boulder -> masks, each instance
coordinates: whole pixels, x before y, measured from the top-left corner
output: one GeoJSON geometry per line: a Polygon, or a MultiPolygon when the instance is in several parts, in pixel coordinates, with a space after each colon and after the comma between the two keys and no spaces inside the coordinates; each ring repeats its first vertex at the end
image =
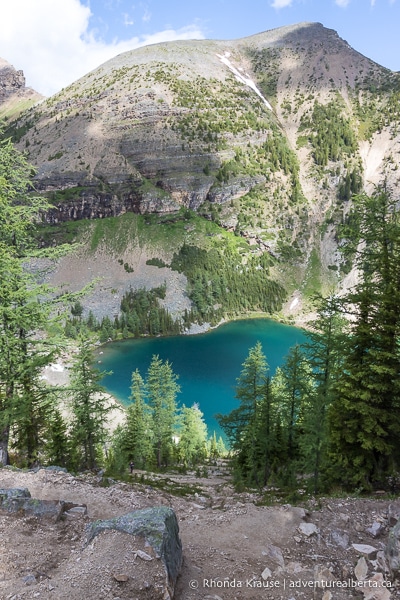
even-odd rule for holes
{"type": "Polygon", "coordinates": [[[391,576],[395,578],[400,575],[400,519],[395,526],[389,530],[388,540],[385,549],[385,555],[391,576]]]}
{"type": "Polygon", "coordinates": [[[400,502],[398,501],[390,504],[388,508],[388,525],[392,527],[396,525],[400,518],[400,502]]]}
{"type": "Polygon", "coordinates": [[[43,500],[32,498],[28,488],[10,488],[8,489],[0,489],[0,512],[11,514],[16,514],[24,516],[33,516],[39,518],[47,518],[55,521],[59,520],[64,513],[67,515],[73,514],[81,516],[86,515],[87,510],[86,505],[79,505],[71,502],[52,500],[43,500]]]}
{"type": "Polygon", "coordinates": [[[49,501],[33,499],[28,489],[26,488],[11,488],[9,489],[0,489],[0,511],[11,514],[30,515],[58,520],[63,510],[62,503],[55,501],[49,501]]]}
{"type": "Polygon", "coordinates": [[[172,509],[164,506],[151,508],[134,511],[116,518],[94,522],[87,527],[86,536],[86,546],[102,532],[113,530],[136,536],[142,537],[154,550],[157,558],[161,560],[164,566],[166,574],[166,598],[173,598],[175,585],[182,566],[182,546],[179,534],[179,528],[176,516],[172,509]]]}

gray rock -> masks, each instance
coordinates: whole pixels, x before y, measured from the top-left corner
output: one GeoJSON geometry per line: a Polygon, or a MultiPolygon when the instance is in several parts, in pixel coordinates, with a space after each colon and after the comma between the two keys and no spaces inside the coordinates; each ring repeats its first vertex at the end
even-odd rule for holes
{"type": "Polygon", "coordinates": [[[377,550],[375,547],[365,544],[352,544],[353,549],[360,554],[364,556],[369,559],[375,559],[377,555],[377,550]]]}
{"type": "Polygon", "coordinates": [[[44,468],[45,471],[56,472],[68,473],[67,469],[65,467],[61,467],[56,465],[53,465],[45,467],[44,468]]]}
{"type": "Polygon", "coordinates": [[[23,578],[23,582],[28,586],[29,585],[33,585],[37,583],[37,582],[36,578],[34,574],[28,574],[23,578]]]}
{"type": "Polygon", "coordinates": [[[388,523],[390,527],[392,527],[396,525],[400,518],[400,503],[398,502],[394,502],[389,505],[388,510],[388,523]]]}
{"type": "Polygon", "coordinates": [[[7,503],[11,503],[13,500],[31,498],[31,494],[27,488],[8,488],[6,489],[0,489],[0,501],[2,505],[6,505],[7,503]]]}
{"type": "Polygon", "coordinates": [[[309,537],[318,533],[320,531],[319,530],[315,524],[311,523],[301,523],[298,528],[301,533],[306,536],[309,537]]]}
{"type": "Polygon", "coordinates": [[[273,545],[269,545],[266,550],[262,550],[262,555],[267,557],[271,563],[272,562],[275,565],[284,568],[285,564],[282,552],[281,552],[280,548],[277,547],[273,545]]]}
{"type": "Polygon", "coordinates": [[[58,520],[63,510],[62,503],[55,501],[50,501],[33,499],[28,489],[26,488],[12,488],[10,489],[0,489],[0,511],[8,513],[17,513],[27,515],[32,515],[38,517],[44,517],[58,520]]]}
{"type": "Polygon", "coordinates": [[[264,580],[266,580],[272,576],[272,572],[271,571],[267,566],[262,573],[261,576],[264,580]]]}
{"type": "Polygon", "coordinates": [[[355,576],[358,581],[362,581],[366,579],[368,572],[368,566],[366,561],[364,557],[362,557],[364,556],[360,557],[354,570],[355,576]]]}
{"type": "Polygon", "coordinates": [[[349,542],[349,535],[346,533],[339,530],[333,530],[330,535],[331,541],[336,545],[344,549],[348,548],[349,542]]]}
{"type": "Polygon", "coordinates": [[[394,527],[390,529],[387,543],[385,549],[385,556],[389,569],[389,571],[393,577],[397,577],[400,573],[400,520],[394,527]]]}
{"type": "Polygon", "coordinates": [[[379,537],[379,536],[382,532],[384,528],[382,524],[376,521],[371,525],[371,526],[366,529],[366,532],[370,534],[373,538],[379,537]]]}
{"type": "Polygon", "coordinates": [[[39,518],[48,518],[56,521],[60,519],[64,513],[71,514],[70,511],[76,511],[80,514],[86,514],[87,510],[85,505],[80,505],[70,502],[51,500],[41,500],[32,498],[28,488],[10,488],[8,489],[0,489],[0,512],[23,515],[32,515],[39,518]]]}
{"type": "Polygon", "coordinates": [[[380,571],[384,573],[389,573],[389,569],[387,561],[385,555],[384,551],[378,551],[376,560],[377,568],[380,571]]]}
{"type": "Polygon", "coordinates": [[[96,521],[87,527],[86,536],[86,545],[90,543],[99,533],[109,530],[115,530],[135,536],[143,537],[153,548],[158,558],[163,562],[167,574],[166,582],[168,594],[172,599],[177,578],[180,572],[182,564],[182,545],[179,536],[179,528],[176,516],[173,510],[167,507],[162,506],[134,511],[116,518],[102,521],[96,521]]]}

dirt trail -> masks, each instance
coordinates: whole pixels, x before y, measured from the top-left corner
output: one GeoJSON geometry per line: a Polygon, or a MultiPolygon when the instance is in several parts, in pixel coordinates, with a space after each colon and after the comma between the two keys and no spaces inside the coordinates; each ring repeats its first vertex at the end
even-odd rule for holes
{"type": "MultiPolygon", "coordinates": [[[[383,554],[388,532],[388,510],[400,512],[400,503],[377,499],[331,499],[296,507],[288,505],[257,506],[258,495],[248,493],[236,494],[222,468],[214,468],[208,479],[179,475],[167,477],[163,484],[185,489],[194,484],[198,490],[183,498],[159,489],[161,482],[156,478],[152,481],[147,474],[144,483],[114,483],[108,487],[101,487],[101,478],[87,475],[78,477],[65,473],[41,469],[37,473],[0,469],[0,488],[27,487],[34,498],[71,501],[78,504],[87,504],[87,517],[51,523],[34,518],[2,514],[0,518],[1,547],[0,552],[0,600],[48,599],[132,600],[136,598],[152,600],[157,599],[157,578],[162,579],[162,571],[154,570],[154,564],[131,559],[139,544],[129,536],[115,533],[97,545],[83,550],[84,527],[88,521],[119,516],[136,509],[164,505],[172,507],[177,514],[183,546],[184,560],[182,572],[176,587],[175,597],[179,600],[244,600],[313,598],[327,600],[338,600],[357,597],[353,590],[337,588],[332,593],[325,588],[302,589],[293,587],[296,582],[357,580],[354,571],[361,555],[351,544],[368,544],[375,548],[374,556],[366,559],[368,577],[378,576],[387,579],[383,554]],[[114,573],[119,570],[128,574],[128,582],[116,582],[114,573]],[[378,535],[374,537],[367,531],[375,522],[378,535]],[[142,581],[139,587],[131,587],[134,581],[142,581]]],[[[389,592],[381,586],[378,596],[368,596],[382,600],[400,597],[396,587],[392,587],[389,596],[381,595],[389,592]]]]}

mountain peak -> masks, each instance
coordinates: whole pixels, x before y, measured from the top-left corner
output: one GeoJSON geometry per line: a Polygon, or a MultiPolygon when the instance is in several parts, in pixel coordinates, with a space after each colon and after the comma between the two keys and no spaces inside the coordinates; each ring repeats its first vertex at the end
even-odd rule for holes
{"type": "Polygon", "coordinates": [[[22,70],[18,70],[6,60],[0,57],[0,118],[14,118],[20,113],[34,104],[43,98],[40,94],[31,88],[27,88],[24,74],[22,70]]]}

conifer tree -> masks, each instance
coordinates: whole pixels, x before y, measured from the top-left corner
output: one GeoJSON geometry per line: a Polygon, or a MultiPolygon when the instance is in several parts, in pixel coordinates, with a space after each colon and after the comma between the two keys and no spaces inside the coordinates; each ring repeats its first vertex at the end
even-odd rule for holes
{"type": "Polygon", "coordinates": [[[263,391],[263,395],[260,403],[259,416],[256,432],[256,446],[260,473],[257,479],[263,486],[267,485],[269,479],[272,473],[273,467],[280,450],[277,440],[276,432],[277,426],[277,406],[273,395],[270,377],[266,377],[263,391]]]}
{"type": "Polygon", "coordinates": [[[39,382],[40,367],[50,363],[54,359],[57,349],[44,339],[36,337],[37,331],[45,329],[49,321],[54,300],[50,296],[46,286],[38,284],[33,276],[24,269],[24,263],[28,261],[34,250],[34,231],[43,211],[47,208],[47,203],[33,194],[30,183],[31,169],[22,154],[16,151],[9,140],[0,143],[0,464],[8,464],[10,430],[18,421],[18,433],[21,440],[29,440],[28,461],[32,461],[40,444],[38,426],[42,423],[38,411],[44,408],[43,386],[39,382]],[[30,419],[34,411],[37,416],[36,425],[30,419]]]}
{"type": "Polygon", "coordinates": [[[104,393],[104,389],[99,383],[105,374],[98,371],[93,365],[94,359],[91,344],[88,340],[81,338],[79,342],[79,347],[71,369],[71,387],[70,385],[72,415],[71,436],[77,452],[78,460],[77,469],[94,469],[98,466],[97,462],[97,446],[105,442],[107,437],[106,422],[106,416],[112,409],[104,393]]]}
{"type": "Polygon", "coordinates": [[[50,416],[47,428],[47,440],[45,446],[45,452],[48,464],[64,467],[68,467],[69,465],[70,446],[67,425],[59,409],[55,408],[50,415],[50,416]]]}
{"type": "Polygon", "coordinates": [[[340,374],[340,368],[344,339],[345,323],[342,314],[342,307],[339,298],[333,295],[327,298],[319,296],[315,298],[315,305],[317,317],[310,325],[310,329],[306,333],[308,340],[303,346],[312,369],[313,388],[304,404],[303,421],[303,430],[300,442],[305,470],[312,473],[313,489],[314,494],[319,491],[321,470],[326,466],[329,437],[328,424],[328,410],[332,403],[334,395],[334,385],[340,374]]]}
{"type": "Polygon", "coordinates": [[[158,355],[154,355],[148,370],[146,383],[148,395],[148,400],[151,411],[151,420],[153,435],[153,439],[156,461],[158,468],[163,465],[167,465],[173,453],[177,408],[177,403],[176,399],[179,392],[180,388],[177,382],[178,376],[173,372],[171,364],[167,361],[163,362],[158,355]]]}
{"type": "Polygon", "coordinates": [[[182,407],[178,449],[180,458],[185,468],[189,466],[193,467],[205,460],[207,453],[207,427],[203,418],[203,414],[196,403],[190,408],[184,406],[182,407]]]}
{"type": "Polygon", "coordinates": [[[345,307],[352,316],[350,332],[344,352],[343,373],[336,386],[335,400],[330,411],[331,445],[331,459],[341,480],[349,485],[358,485],[363,488],[385,485],[385,478],[400,467],[400,351],[399,347],[400,321],[400,223],[396,203],[385,188],[377,188],[371,197],[364,194],[356,197],[347,232],[348,243],[347,248],[353,249],[355,264],[359,272],[359,282],[347,296],[345,307]]]}
{"type": "Polygon", "coordinates": [[[210,459],[211,459],[215,460],[218,456],[218,452],[217,439],[215,430],[214,429],[213,435],[209,440],[209,453],[210,459]]]}
{"type": "Polygon", "coordinates": [[[241,374],[237,380],[236,397],[240,402],[240,406],[226,415],[218,415],[217,417],[230,442],[232,449],[235,453],[235,462],[239,478],[248,483],[260,485],[260,454],[258,434],[259,430],[260,408],[263,400],[268,369],[267,361],[262,349],[261,343],[257,342],[255,346],[249,350],[249,354],[243,364],[241,374]]]}
{"type": "Polygon", "coordinates": [[[296,345],[290,349],[282,366],[278,369],[273,380],[273,392],[280,407],[280,417],[284,435],[287,459],[291,465],[294,460],[299,458],[299,438],[301,431],[304,404],[311,391],[312,387],[310,368],[306,359],[299,345],[296,345]]]}
{"type": "Polygon", "coordinates": [[[131,394],[130,397],[131,403],[127,409],[127,415],[126,424],[123,430],[123,440],[121,444],[121,448],[126,458],[127,463],[131,461],[139,468],[143,469],[146,468],[151,460],[152,450],[151,416],[146,401],[146,394],[144,381],[137,369],[132,374],[131,394]]]}

